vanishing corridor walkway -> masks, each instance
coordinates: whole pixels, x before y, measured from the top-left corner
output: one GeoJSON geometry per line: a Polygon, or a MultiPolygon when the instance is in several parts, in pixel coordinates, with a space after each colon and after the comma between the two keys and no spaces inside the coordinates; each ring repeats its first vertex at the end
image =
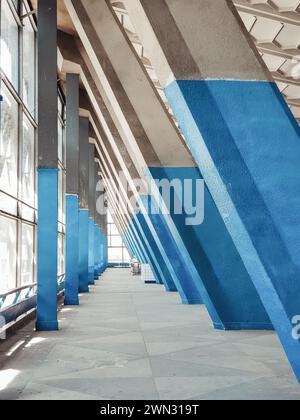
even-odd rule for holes
{"type": "Polygon", "coordinates": [[[203,306],[182,306],[176,293],[166,293],[161,285],[144,285],[139,277],[132,277],[128,269],[111,269],[106,272],[89,294],[81,297],[81,307],[65,307],[60,313],[60,331],[55,333],[34,333],[32,324],[21,330],[11,339],[0,346],[0,399],[176,399],[274,399],[300,399],[300,390],[274,333],[266,332],[224,332],[214,331],[203,306]]]}

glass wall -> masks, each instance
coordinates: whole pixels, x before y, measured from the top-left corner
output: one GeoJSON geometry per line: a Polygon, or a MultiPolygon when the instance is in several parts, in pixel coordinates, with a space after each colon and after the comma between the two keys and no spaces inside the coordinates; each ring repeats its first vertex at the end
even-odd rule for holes
{"type": "Polygon", "coordinates": [[[0,114],[0,265],[1,269],[0,284],[0,294],[20,286],[34,283],[36,279],[35,266],[37,201],[36,196],[36,128],[36,24],[34,16],[30,13],[31,9],[28,1],[1,0],[0,53],[1,91],[0,114]]]}
{"type": "MultiPolygon", "coordinates": [[[[1,0],[0,17],[1,21],[0,32],[0,134],[0,294],[20,286],[36,283],[36,262],[37,186],[36,178],[37,156],[37,119],[36,82],[37,78],[36,67],[36,16],[32,12],[31,3],[26,0],[1,0]]],[[[59,275],[65,274],[65,112],[65,108],[63,96],[59,90],[58,95],[59,177],[58,270],[59,275]]]]}
{"type": "Polygon", "coordinates": [[[108,264],[124,264],[130,262],[130,256],[125,245],[116,225],[113,220],[110,213],[108,211],[108,264]]]}

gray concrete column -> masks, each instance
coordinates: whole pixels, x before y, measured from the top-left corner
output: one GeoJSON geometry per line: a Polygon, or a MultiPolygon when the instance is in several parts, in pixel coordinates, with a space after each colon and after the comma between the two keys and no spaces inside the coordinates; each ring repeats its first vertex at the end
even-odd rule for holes
{"type": "Polygon", "coordinates": [[[79,74],[72,74],[68,73],[66,79],[66,193],[78,196],[79,194],[79,74]]]}
{"type": "Polygon", "coordinates": [[[67,73],[66,80],[66,269],[65,292],[65,305],[79,305],[78,293],[79,285],[79,75],[67,73]]]}
{"type": "Polygon", "coordinates": [[[96,207],[95,199],[95,148],[94,144],[89,144],[89,204],[89,284],[91,285],[95,284],[95,231],[94,227],[95,223],[95,205],[96,207]]]}
{"type": "Polygon", "coordinates": [[[83,118],[81,117],[79,121],[80,144],[79,145],[79,223],[79,292],[85,293],[89,291],[89,122],[88,118],[83,118]]]}
{"type": "Polygon", "coordinates": [[[58,131],[57,98],[57,7],[56,0],[38,0],[38,7],[38,204],[37,253],[37,278],[38,282],[37,293],[37,316],[36,327],[38,331],[58,330],[57,309],[57,299],[58,279],[57,266],[58,244],[58,131]]]}

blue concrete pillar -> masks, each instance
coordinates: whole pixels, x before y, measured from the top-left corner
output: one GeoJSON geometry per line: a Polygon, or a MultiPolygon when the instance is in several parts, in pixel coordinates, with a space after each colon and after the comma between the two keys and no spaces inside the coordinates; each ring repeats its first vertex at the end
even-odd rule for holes
{"type": "Polygon", "coordinates": [[[103,271],[104,259],[104,245],[102,240],[102,236],[101,229],[99,226],[98,230],[98,234],[99,250],[99,275],[101,275],[103,271]]]}
{"type": "Polygon", "coordinates": [[[58,132],[57,109],[57,5],[56,0],[38,0],[38,7],[38,118],[39,122],[38,131],[38,171],[37,175],[38,181],[38,215],[37,238],[37,296],[36,329],[39,331],[58,330],[57,303],[58,275],[57,271],[58,259],[58,132]]]}
{"type": "Polygon", "coordinates": [[[100,261],[101,255],[100,257],[101,249],[101,244],[99,238],[99,229],[98,225],[95,224],[94,226],[95,236],[95,257],[94,276],[95,280],[98,280],[100,276],[100,261]]]}
{"type": "MultiPolygon", "coordinates": [[[[300,340],[295,340],[292,333],[294,317],[299,311],[300,281],[300,232],[298,216],[300,212],[300,179],[299,164],[300,156],[299,127],[275,84],[270,78],[252,42],[245,33],[231,3],[226,1],[211,2],[208,8],[206,0],[191,0],[183,7],[178,0],[164,0],[158,3],[148,0],[126,1],[135,16],[134,8],[138,6],[135,24],[140,27],[140,35],[144,31],[142,27],[150,23],[153,29],[150,45],[155,37],[155,54],[151,59],[175,115],[182,129],[189,147],[207,184],[210,194],[220,213],[231,238],[279,336],[296,376],[300,381],[300,340]],[[199,39],[207,35],[208,28],[212,28],[209,37],[214,48],[207,48],[206,43],[194,42],[196,29],[199,39]],[[229,28],[224,36],[224,25],[229,28]],[[176,61],[174,54],[174,46],[176,50],[176,61]],[[171,38],[173,43],[167,42],[171,38]]],[[[143,39],[147,44],[147,37],[144,33],[143,39]]]]}
{"type": "Polygon", "coordinates": [[[242,329],[265,330],[274,329],[271,322],[241,259],[221,217],[207,189],[204,189],[202,195],[199,180],[203,185],[201,175],[198,168],[151,168],[150,171],[158,186],[161,180],[167,180],[171,183],[180,181],[180,191],[173,191],[173,196],[171,196],[170,215],[186,249],[194,265],[201,277],[202,285],[201,294],[213,321],[214,327],[223,330],[238,330],[242,329]],[[181,213],[176,211],[175,204],[180,199],[183,205],[181,213]],[[218,314],[219,320],[213,317],[214,310],[218,314]],[[197,212],[187,207],[198,207],[197,212]],[[182,194],[185,201],[177,194],[182,194]]]}
{"type": "Polygon", "coordinates": [[[36,329],[39,331],[50,331],[58,329],[57,310],[57,303],[58,281],[57,271],[58,257],[58,169],[38,169],[38,221],[37,244],[37,276],[38,280],[37,297],[37,314],[36,329]]]}
{"type": "Polygon", "coordinates": [[[89,284],[94,286],[95,282],[94,270],[95,262],[95,229],[94,231],[96,208],[96,200],[95,195],[96,197],[95,176],[95,147],[93,144],[89,144],[89,205],[89,284]]]}
{"type": "Polygon", "coordinates": [[[89,246],[88,248],[89,240],[89,219],[88,210],[80,209],[79,214],[79,292],[84,293],[89,292],[89,246]]]}
{"type": "Polygon", "coordinates": [[[99,164],[100,160],[97,160],[94,165],[94,183],[95,181],[94,187],[95,207],[94,222],[95,220],[94,231],[94,237],[95,241],[94,246],[95,261],[94,266],[94,277],[97,281],[101,275],[102,262],[101,249],[102,248],[101,233],[100,227],[102,223],[103,215],[103,208],[99,208],[104,206],[103,200],[100,200],[100,197],[103,193],[103,188],[99,188],[100,177],[99,168],[99,164]]]}
{"type": "Polygon", "coordinates": [[[132,229],[134,225],[135,226],[135,230],[133,231],[133,235],[135,231],[136,233],[135,237],[136,236],[139,240],[140,241],[143,248],[144,249],[145,257],[144,261],[140,262],[144,264],[149,264],[155,277],[157,284],[163,284],[163,279],[161,271],[159,270],[157,266],[157,262],[155,258],[151,252],[149,250],[143,235],[141,233],[139,229],[138,228],[137,224],[133,223],[136,221],[132,218],[132,229]]]}
{"type": "Polygon", "coordinates": [[[95,282],[94,274],[95,254],[95,241],[94,222],[94,218],[90,217],[89,218],[89,257],[88,261],[89,267],[89,284],[94,286],[95,282]]]}
{"type": "Polygon", "coordinates": [[[88,118],[84,118],[80,117],[79,122],[80,143],[79,144],[79,204],[79,281],[79,293],[85,293],[89,292],[89,233],[90,229],[89,212],[89,122],[88,118]]]}
{"type": "Polygon", "coordinates": [[[95,242],[95,266],[94,268],[95,280],[98,280],[101,274],[100,272],[101,264],[101,244],[99,232],[99,226],[95,224],[94,226],[95,242]]]}
{"type": "Polygon", "coordinates": [[[108,245],[106,233],[107,230],[103,230],[105,229],[101,230],[102,245],[103,253],[103,265],[102,269],[103,273],[107,268],[108,264],[108,245]]]}
{"type": "Polygon", "coordinates": [[[65,293],[65,305],[78,305],[79,303],[78,293],[79,289],[79,203],[77,195],[67,195],[66,198],[66,270],[65,293]]]}
{"type": "Polygon", "coordinates": [[[140,260],[141,258],[141,256],[139,252],[134,244],[132,239],[129,234],[130,233],[126,233],[126,234],[128,238],[127,240],[129,248],[131,251],[132,255],[140,260]]]}
{"type": "Polygon", "coordinates": [[[128,250],[132,257],[135,253],[131,244],[131,242],[129,238],[127,233],[125,231],[124,238],[124,242],[128,250]]]}
{"type": "Polygon", "coordinates": [[[160,283],[162,281],[167,291],[172,292],[177,291],[177,289],[173,279],[173,272],[171,273],[166,263],[164,258],[161,253],[157,242],[154,238],[152,233],[145,219],[141,213],[139,213],[132,219],[132,223],[137,226],[139,226],[139,231],[144,240],[148,242],[148,247],[149,253],[152,257],[152,259],[155,263],[157,275],[160,283]]]}
{"type": "Polygon", "coordinates": [[[172,231],[166,220],[168,216],[163,214],[151,196],[141,196],[141,202],[143,206],[141,207],[142,215],[146,218],[148,226],[152,224],[155,234],[159,239],[161,246],[160,251],[165,254],[165,261],[167,261],[168,269],[175,274],[174,275],[173,280],[177,290],[184,304],[199,304],[203,303],[201,294],[202,290],[201,283],[199,279],[199,275],[193,266],[188,266],[186,263],[187,254],[184,247],[179,248],[176,239],[176,234],[175,230],[172,231]],[[156,212],[148,211],[148,209],[158,207],[156,212]]]}
{"type": "Polygon", "coordinates": [[[104,249],[103,236],[101,230],[100,231],[100,237],[99,235],[100,241],[101,246],[100,244],[101,257],[100,272],[101,276],[103,274],[106,268],[105,265],[105,260],[104,249]]]}
{"type": "MultiPolygon", "coordinates": [[[[166,166],[176,163],[180,166],[187,164],[194,165],[193,159],[188,154],[186,147],[182,144],[182,140],[162,105],[157,95],[153,95],[153,87],[136,57],[132,52],[132,48],[117,24],[112,14],[112,10],[106,2],[94,2],[70,1],[67,6],[81,23],[81,29],[80,36],[84,39],[88,38],[91,47],[89,51],[90,59],[95,59],[105,74],[108,82],[104,88],[105,92],[104,103],[110,102],[110,111],[114,121],[118,121],[121,130],[112,136],[118,151],[118,159],[123,169],[124,164],[132,179],[137,175],[140,178],[144,178],[143,167],[154,164],[166,166]],[[122,60],[116,60],[116,44],[122,53],[122,60]],[[128,156],[126,149],[129,144],[132,156],[128,156]],[[85,13],[85,19],[81,19],[83,9],[85,13]],[[97,14],[98,18],[97,23],[93,17],[97,14]],[[122,86],[123,89],[115,89],[115,86],[122,86]],[[90,37],[92,27],[94,36],[90,37]],[[105,42],[105,53],[103,47],[103,42],[105,42]],[[140,97],[145,98],[141,103],[140,97]],[[121,136],[121,144],[118,144],[121,136]]],[[[170,266],[176,267],[178,283],[182,280],[183,302],[198,303],[202,302],[198,287],[199,275],[186,256],[187,252],[183,256],[179,241],[173,239],[171,245],[176,251],[170,252],[170,241],[168,241],[169,249],[162,254],[168,253],[167,259],[170,266]]],[[[173,234],[166,225],[170,239],[173,234]]]]}
{"type": "Polygon", "coordinates": [[[100,228],[99,235],[100,244],[101,256],[100,272],[102,275],[105,270],[105,257],[104,244],[103,235],[101,230],[100,228]]]}
{"type": "Polygon", "coordinates": [[[132,243],[135,248],[136,252],[137,255],[135,256],[139,258],[140,263],[144,264],[148,263],[148,259],[146,251],[144,246],[142,242],[141,241],[140,237],[133,229],[129,227],[129,228],[127,231],[132,243]]]}
{"type": "Polygon", "coordinates": [[[65,289],[65,305],[79,305],[78,293],[79,285],[79,193],[79,74],[67,74],[66,78],[66,266],[65,289]]]}

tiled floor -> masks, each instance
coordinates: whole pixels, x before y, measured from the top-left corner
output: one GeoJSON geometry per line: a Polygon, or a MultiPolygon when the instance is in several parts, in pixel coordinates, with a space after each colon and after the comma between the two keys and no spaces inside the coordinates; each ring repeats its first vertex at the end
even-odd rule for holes
{"type": "Polygon", "coordinates": [[[213,330],[205,309],[201,306],[186,306],[181,304],[177,294],[165,292],[162,286],[144,285],[138,277],[132,277],[129,270],[113,269],[107,271],[90,294],[81,297],[81,307],[65,307],[60,314],[61,331],[54,333],[34,333],[33,324],[20,331],[17,335],[0,346],[0,399],[113,399],[300,399],[300,388],[297,384],[275,334],[268,332],[222,332],[213,330]]]}

